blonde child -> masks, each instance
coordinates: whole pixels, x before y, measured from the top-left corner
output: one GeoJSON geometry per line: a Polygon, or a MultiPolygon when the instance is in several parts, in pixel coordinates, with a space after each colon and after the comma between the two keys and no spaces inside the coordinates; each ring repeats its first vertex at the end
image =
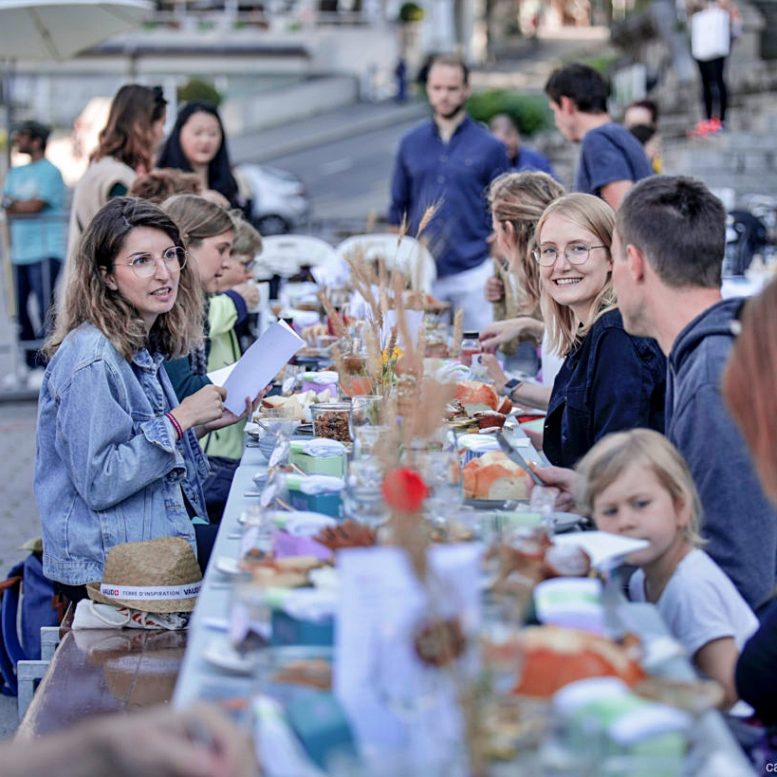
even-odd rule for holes
{"type": "MultiPolygon", "coordinates": [[[[699,534],[700,501],[687,465],[675,447],[662,435],[646,428],[609,435],[598,442],[580,462],[577,469],[582,476],[579,481],[578,506],[594,520],[599,530],[647,540],[649,546],[630,555],[626,561],[638,567],[629,584],[630,600],[655,604],[674,638],[684,646],[698,670],[721,684],[725,692],[723,707],[728,709],[737,702],[734,674],[737,658],[744,644],[758,627],[757,619],[727,576],[700,547],[703,541],[699,534]]],[[[736,714],[749,714],[742,702],[732,711],[736,714]]]]}

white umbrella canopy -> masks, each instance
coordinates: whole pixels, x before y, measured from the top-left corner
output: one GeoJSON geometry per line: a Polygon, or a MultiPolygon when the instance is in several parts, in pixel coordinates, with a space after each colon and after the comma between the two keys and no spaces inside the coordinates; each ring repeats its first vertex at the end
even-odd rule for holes
{"type": "Polygon", "coordinates": [[[138,26],[153,11],[153,4],[146,0],[0,0],[0,59],[13,60],[64,60],[116,34],[138,26]]]}

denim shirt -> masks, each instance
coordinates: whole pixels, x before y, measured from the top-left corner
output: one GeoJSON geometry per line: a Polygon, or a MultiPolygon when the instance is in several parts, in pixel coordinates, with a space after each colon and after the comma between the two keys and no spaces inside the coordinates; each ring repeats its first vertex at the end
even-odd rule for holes
{"type": "Polygon", "coordinates": [[[196,551],[193,527],[183,500],[183,492],[199,515],[206,517],[201,482],[209,468],[191,429],[179,442],[164,413],[179,404],[162,365],[163,357],[141,350],[128,362],[101,332],[91,324],[83,324],[66,337],[47,368],[39,397],[34,488],[42,523],[44,574],[70,586],[101,580],[105,553],[114,545],[171,536],[186,538],[196,551]]]}
{"type": "Polygon", "coordinates": [[[388,222],[398,226],[407,215],[409,234],[415,235],[427,209],[436,204],[437,210],[422,235],[436,261],[438,278],[454,275],[480,266],[489,256],[487,239],[492,229],[486,194],[492,180],[509,169],[506,149],[503,143],[469,117],[465,117],[448,142],[444,142],[434,121],[427,120],[404,136],[401,141],[393,172],[388,222]]]}
{"type": "Polygon", "coordinates": [[[554,465],[572,467],[607,433],[642,427],[650,428],[663,433],[666,378],[666,360],[654,339],[630,336],[624,329],[620,312],[616,309],[604,314],[597,320],[580,343],[566,358],[554,382],[544,428],[543,451],[554,465]]]}

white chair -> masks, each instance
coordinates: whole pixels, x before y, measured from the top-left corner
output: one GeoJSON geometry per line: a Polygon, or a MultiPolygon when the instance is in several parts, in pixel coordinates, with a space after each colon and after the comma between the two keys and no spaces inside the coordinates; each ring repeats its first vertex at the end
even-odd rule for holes
{"type": "Polygon", "coordinates": [[[428,249],[415,238],[408,236],[399,237],[397,233],[378,233],[372,234],[355,235],[341,242],[335,249],[337,256],[344,260],[361,252],[368,261],[384,260],[388,270],[398,270],[409,278],[412,286],[423,292],[430,293],[437,275],[435,261],[428,249]]]}
{"type": "Polygon", "coordinates": [[[339,266],[338,256],[332,246],[324,240],[315,237],[304,235],[287,234],[263,237],[263,250],[257,258],[256,273],[257,280],[266,280],[276,274],[286,279],[299,273],[303,266],[326,268],[339,266]]]}

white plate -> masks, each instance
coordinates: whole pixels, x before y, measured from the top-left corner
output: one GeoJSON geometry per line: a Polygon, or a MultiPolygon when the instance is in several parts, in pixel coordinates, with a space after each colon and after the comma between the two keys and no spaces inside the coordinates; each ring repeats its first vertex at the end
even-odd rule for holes
{"type": "Polygon", "coordinates": [[[240,569],[238,560],[234,558],[225,556],[219,556],[215,562],[215,568],[221,573],[230,577],[242,576],[246,574],[243,570],[240,569]]]}
{"type": "Polygon", "coordinates": [[[583,516],[574,513],[566,512],[554,512],[551,514],[554,524],[554,532],[563,532],[573,528],[584,520],[583,516]]]}
{"type": "Polygon", "coordinates": [[[211,640],[202,654],[205,661],[214,666],[234,674],[247,675],[252,675],[255,667],[255,656],[241,656],[234,648],[226,635],[217,635],[211,640]]]}
{"type": "Polygon", "coordinates": [[[585,531],[583,532],[575,532],[554,536],[554,543],[558,545],[574,545],[582,548],[590,556],[593,567],[600,567],[604,562],[615,563],[622,562],[626,556],[636,551],[641,550],[649,546],[648,540],[631,538],[609,533],[597,531],[585,531]]]}

